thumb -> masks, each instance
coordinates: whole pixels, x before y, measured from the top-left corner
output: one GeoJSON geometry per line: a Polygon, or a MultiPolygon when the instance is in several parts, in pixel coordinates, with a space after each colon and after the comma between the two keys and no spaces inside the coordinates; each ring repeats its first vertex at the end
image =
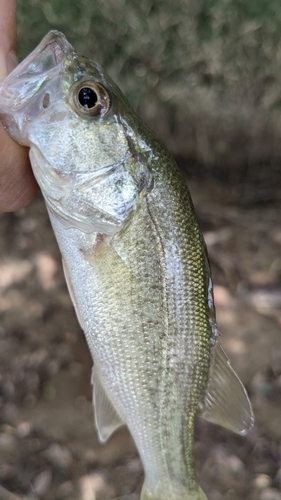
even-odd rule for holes
{"type": "Polygon", "coordinates": [[[1,14],[0,21],[0,81],[6,77],[8,73],[12,71],[17,64],[17,60],[15,51],[17,38],[16,33],[16,0],[0,0],[0,10],[1,14]]]}

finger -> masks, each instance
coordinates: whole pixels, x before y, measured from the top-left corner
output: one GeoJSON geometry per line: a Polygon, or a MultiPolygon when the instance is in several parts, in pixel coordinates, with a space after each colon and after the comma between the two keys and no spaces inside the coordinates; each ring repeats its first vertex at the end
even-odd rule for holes
{"type": "MultiPolygon", "coordinates": [[[[2,125],[0,123],[0,212],[7,212],[19,209],[26,205],[33,198],[37,191],[38,187],[32,173],[28,156],[28,149],[20,146],[8,136],[2,125]]],[[[17,65],[17,61],[15,52],[17,39],[16,32],[16,0],[0,0],[0,10],[1,14],[0,21],[0,80],[6,77],[9,72],[17,65]]]]}
{"type": "Polygon", "coordinates": [[[14,68],[16,64],[16,55],[15,55],[17,39],[16,28],[16,0],[0,0],[0,10],[1,14],[0,21],[0,81],[14,68]]]}
{"type": "Polygon", "coordinates": [[[0,212],[7,212],[16,210],[23,207],[29,203],[35,195],[38,189],[38,186],[33,175],[30,165],[28,153],[28,148],[19,145],[9,137],[1,125],[0,130],[0,156],[1,160],[0,167],[0,212]]]}

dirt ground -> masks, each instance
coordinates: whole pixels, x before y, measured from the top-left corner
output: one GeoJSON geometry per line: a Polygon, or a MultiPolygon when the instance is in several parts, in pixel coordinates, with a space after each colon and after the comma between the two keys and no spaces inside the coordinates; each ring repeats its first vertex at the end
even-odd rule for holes
{"type": "MultiPolygon", "coordinates": [[[[138,500],[143,479],[142,466],[127,428],[121,428],[104,446],[98,443],[94,427],[91,397],[90,374],[92,364],[84,336],[77,323],[63,277],[59,254],[42,199],[39,195],[29,207],[14,214],[3,215],[0,219],[0,319],[0,500],[38,499],[51,500],[110,500],[118,498],[138,500]]],[[[248,390],[255,412],[256,424],[254,430],[244,438],[198,419],[196,431],[195,455],[198,478],[210,500],[281,500],[281,229],[280,225],[281,175],[277,169],[257,165],[236,179],[225,179],[203,172],[194,165],[188,165],[188,182],[208,247],[214,281],[218,324],[222,335],[221,340],[235,368],[248,390]]]]}

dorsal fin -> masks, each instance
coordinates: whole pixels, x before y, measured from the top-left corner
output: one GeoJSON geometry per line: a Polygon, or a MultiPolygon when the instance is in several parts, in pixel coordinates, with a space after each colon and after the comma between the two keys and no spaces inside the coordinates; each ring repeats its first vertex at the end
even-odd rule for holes
{"type": "Polygon", "coordinates": [[[204,403],[200,415],[204,419],[213,423],[218,424],[239,434],[244,435],[253,427],[254,421],[252,407],[245,389],[239,378],[231,366],[230,361],[220,343],[218,341],[211,349],[211,362],[210,375],[204,403]]]}
{"type": "Polygon", "coordinates": [[[107,441],[109,437],[113,434],[113,432],[125,423],[119,415],[106,393],[101,383],[98,374],[93,366],[92,372],[92,376],[91,381],[93,385],[93,398],[95,418],[95,422],[99,440],[103,443],[107,441]]]}

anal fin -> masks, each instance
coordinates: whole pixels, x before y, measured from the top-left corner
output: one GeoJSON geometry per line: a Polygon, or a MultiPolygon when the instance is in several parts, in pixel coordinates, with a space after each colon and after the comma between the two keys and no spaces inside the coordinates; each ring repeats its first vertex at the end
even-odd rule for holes
{"type": "Polygon", "coordinates": [[[101,383],[98,375],[94,366],[92,371],[93,397],[94,408],[95,416],[95,422],[99,440],[102,443],[106,442],[111,435],[121,426],[125,424],[113,405],[106,393],[101,383]]]}
{"type": "Polygon", "coordinates": [[[233,431],[241,435],[245,435],[253,426],[254,422],[254,418],[251,404],[246,391],[241,381],[231,366],[230,361],[224,350],[218,341],[211,349],[211,364],[210,375],[204,403],[200,415],[203,419],[222,426],[233,431]]]}

